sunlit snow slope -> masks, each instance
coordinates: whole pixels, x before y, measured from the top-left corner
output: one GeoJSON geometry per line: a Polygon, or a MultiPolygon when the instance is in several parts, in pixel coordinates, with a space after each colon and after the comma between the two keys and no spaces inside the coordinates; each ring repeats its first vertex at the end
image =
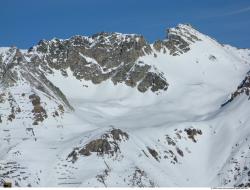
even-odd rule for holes
{"type": "Polygon", "coordinates": [[[100,33],[90,37],[76,36],[66,40],[54,39],[50,41],[44,40],[29,50],[20,50],[16,48],[0,48],[0,184],[11,181],[14,186],[58,186],[62,187],[89,186],[123,186],[155,187],[178,186],[204,186],[215,187],[250,186],[250,91],[250,50],[234,48],[228,45],[223,45],[196,30],[191,26],[182,24],[168,30],[168,38],[149,45],[142,36],[114,33],[100,33]]]}

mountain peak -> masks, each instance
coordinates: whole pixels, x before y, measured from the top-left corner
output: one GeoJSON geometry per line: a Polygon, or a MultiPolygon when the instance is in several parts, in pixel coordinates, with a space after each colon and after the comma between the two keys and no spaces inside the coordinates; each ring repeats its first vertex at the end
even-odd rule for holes
{"type": "Polygon", "coordinates": [[[133,187],[200,186],[225,187],[249,186],[250,174],[250,159],[249,116],[250,78],[248,72],[250,65],[250,50],[241,50],[219,45],[187,24],[181,24],[168,30],[167,39],[150,44],[140,35],[103,32],[88,37],[76,35],[68,39],[41,40],[38,44],[28,51],[19,50],[15,48],[0,48],[0,186],[10,180],[14,186],[85,186],[128,186],[133,187]],[[220,105],[227,101],[224,107],[220,105]]]}
{"type": "Polygon", "coordinates": [[[189,24],[178,24],[176,27],[167,29],[167,39],[171,40],[175,38],[175,40],[177,36],[188,42],[193,42],[202,40],[198,37],[202,34],[195,29],[189,24]]]}

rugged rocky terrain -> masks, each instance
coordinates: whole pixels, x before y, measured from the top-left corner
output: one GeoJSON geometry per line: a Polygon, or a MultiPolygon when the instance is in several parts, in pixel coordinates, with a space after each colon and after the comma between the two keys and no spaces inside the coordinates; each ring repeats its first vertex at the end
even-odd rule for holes
{"type": "Polygon", "coordinates": [[[219,43],[213,39],[199,32],[190,25],[181,24],[174,28],[168,29],[166,39],[158,40],[151,44],[141,35],[102,32],[89,37],[83,36],[74,36],[69,39],[42,40],[36,45],[27,50],[23,50],[16,47],[6,47],[0,48],[0,184],[10,181],[15,186],[128,186],[135,187],[194,186],[225,187],[250,187],[250,122],[249,118],[250,80],[249,74],[250,66],[250,50],[237,48],[219,43]]]}

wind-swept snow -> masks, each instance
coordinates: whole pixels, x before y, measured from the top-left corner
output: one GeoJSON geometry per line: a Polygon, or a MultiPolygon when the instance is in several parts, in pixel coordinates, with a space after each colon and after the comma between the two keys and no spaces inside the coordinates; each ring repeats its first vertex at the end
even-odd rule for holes
{"type": "MultiPolygon", "coordinates": [[[[178,56],[172,56],[168,52],[158,51],[152,47],[152,53],[141,56],[135,61],[143,65],[150,65],[154,72],[161,72],[169,85],[166,91],[153,92],[149,90],[143,93],[138,91],[136,87],[127,86],[122,82],[115,85],[110,78],[98,84],[94,84],[90,81],[76,78],[69,66],[64,71],[53,68],[48,72],[40,64],[39,69],[43,70],[44,75],[55,87],[47,82],[40,81],[43,86],[27,81],[27,77],[22,76],[18,83],[8,88],[1,88],[0,97],[0,115],[3,121],[0,125],[0,137],[3,141],[0,145],[0,182],[10,180],[17,186],[135,186],[143,187],[163,186],[241,186],[250,182],[250,135],[249,102],[247,94],[241,94],[232,101],[222,106],[241,83],[250,69],[250,59],[249,50],[240,50],[227,45],[222,45],[187,25],[179,25],[180,29],[170,29],[172,33],[181,32],[185,39],[190,40],[190,34],[201,40],[189,44],[190,50],[178,56]],[[33,126],[33,113],[36,106],[41,106],[46,110],[47,118],[33,126]],[[10,109],[17,110],[16,106],[20,108],[22,112],[14,111],[16,119],[12,121],[4,120],[3,116],[8,116],[10,109]],[[39,105],[35,104],[29,98],[33,93],[40,97],[39,105]],[[67,103],[55,86],[59,88],[73,108],[67,107],[67,103]],[[62,112],[61,104],[64,108],[62,112]]],[[[80,53],[81,57],[91,64],[99,65],[98,61],[87,55],[80,53]]],[[[0,54],[4,54],[7,50],[0,48],[0,54]]],[[[123,39],[128,35],[116,34],[123,39]]],[[[30,54],[25,51],[26,61],[30,54]]]]}

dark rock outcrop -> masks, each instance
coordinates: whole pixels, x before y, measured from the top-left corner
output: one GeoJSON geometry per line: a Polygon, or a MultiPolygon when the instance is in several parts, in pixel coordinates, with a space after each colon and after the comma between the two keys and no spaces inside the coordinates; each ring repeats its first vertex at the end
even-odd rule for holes
{"type": "Polygon", "coordinates": [[[127,133],[119,129],[112,129],[112,130],[102,135],[100,138],[96,139],[93,140],[88,143],[82,148],[77,147],[68,155],[67,159],[70,159],[73,163],[77,160],[79,156],[89,156],[93,153],[95,153],[100,156],[109,155],[113,156],[118,153],[120,152],[119,144],[120,142],[128,140],[129,137],[127,133]]]}
{"type": "Polygon", "coordinates": [[[52,73],[52,69],[60,70],[63,75],[67,77],[66,69],[70,69],[75,77],[79,80],[83,79],[92,81],[94,84],[98,84],[106,80],[110,79],[115,85],[119,83],[124,83],[129,86],[134,87],[138,86],[139,92],[144,92],[150,89],[151,91],[166,90],[168,86],[166,79],[161,75],[160,77],[156,69],[151,70],[151,66],[146,64],[141,64],[136,60],[142,56],[153,53],[151,47],[141,35],[127,35],[116,33],[110,33],[102,32],[89,37],[75,36],[67,40],[54,39],[50,41],[43,40],[39,42],[37,46],[35,46],[29,50],[29,55],[31,58],[31,62],[35,65],[39,65],[46,73],[52,73]]]}
{"type": "Polygon", "coordinates": [[[43,106],[41,105],[40,98],[38,95],[34,94],[33,94],[29,96],[29,98],[31,101],[33,105],[33,109],[32,112],[34,116],[34,120],[33,125],[38,125],[39,122],[41,122],[48,117],[47,114],[47,113],[43,106]]]}
{"type": "Polygon", "coordinates": [[[194,138],[198,135],[202,135],[202,131],[199,129],[192,128],[188,128],[184,130],[187,134],[188,138],[192,139],[192,141],[196,143],[198,141],[194,138]]]}
{"type": "Polygon", "coordinates": [[[185,53],[190,50],[190,44],[194,43],[201,40],[195,34],[196,31],[195,31],[191,25],[187,24],[181,24],[176,27],[177,28],[172,28],[167,30],[167,39],[165,40],[157,40],[153,45],[154,49],[159,52],[162,51],[164,52],[162,53],[166,53],[166,50],[168,50],[170,55],[176,56],[181,54],[185,53]]]}
{"type": "Polygon", "coordinates": [[[239,86],[238,86],[236,91],[232,93],[230,99],[226,101],[226,102],[221,105],[222,107],[229,103],[230,102],[231,102],[237,97],[242,94],[244,94],[249,97],[248,99],[250,99],[250,71],[247,74],[247,75],[239,86]]]}
{"type": "Polygon", "coordinates": [[[149,152],[155,159],[156,160],[159,162],[159,158],[160,160],[158,152],[155,150],[149,147],[147,147],[147,148],[149,152]]]}

